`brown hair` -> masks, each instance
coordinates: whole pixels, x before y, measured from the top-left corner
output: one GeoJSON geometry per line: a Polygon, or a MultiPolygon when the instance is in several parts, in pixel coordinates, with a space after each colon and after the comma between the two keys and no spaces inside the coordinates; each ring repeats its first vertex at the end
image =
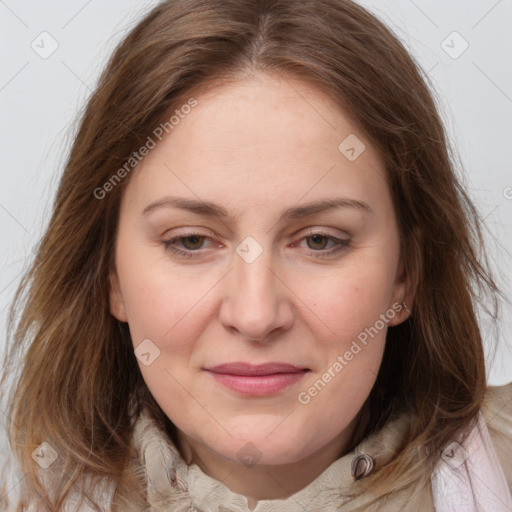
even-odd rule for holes
{"type": "MultiPolygon", "coordinates": [[[[171,110],[179,106],[191,91],[222,78],[238,79],[249,73],[265,72],[309,80],[350,113],[379,151],[385,163],[401,236],[401,255],[407,275],[414,276],[415,296],[412,318],[388,331],[385,353],[378,378],[367,403],[369,419],[359,437],[376,430],[393,414],[407,409],[414,418],[404,446],[391,462],[360,482],[360,493],[369,485],[383,495],[392,493],[418,475],[429,476],[425,468],[439,457],[439,448],[467,430],[480,408],[487,385],[481,336],[475,310],[483,291],[491,297],[490,315],[496,319],[499,294],[485,260],[479,257],[483,239],[477,213],[459,181],[448,142],[426,77],[390,29],[360,6],[350,0],[168,0],[158,5],[132,30],[115,51],[84,111],[56,196],[52,216],[33,263],[18,288],[9,316],[9,349],[4,367],[14,369],[21,362],[9,400],[10,442],[24,474],[26,501],[42,497],[38,510],[58,510],[71,490],[88,476],[107,477],[117,485],[117,498],[144,504],[143,480],[130,481],[132,414],[136,417],[144,403],[163,424],[167,419],[147,390],[136,362],[127,327],[110,315],[108,294],[121,195],[129,174],[99,200],[93,195],[123,166],[171,110]],[[51,468],[52,492],[39,481],[31,452],[45,440],[62,456],[51,468]]],[[[81,490],[90,496],[93,484],[81,490]]]]}

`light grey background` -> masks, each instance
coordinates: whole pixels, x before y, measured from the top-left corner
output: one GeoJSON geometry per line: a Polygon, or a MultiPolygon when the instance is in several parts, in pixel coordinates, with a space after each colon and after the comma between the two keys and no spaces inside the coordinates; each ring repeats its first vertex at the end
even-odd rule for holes
{"type": "MultiPolygon", "coordinates": [[[[23,1],[0,0],[1,67],[0,86],[1,131],[0,236],[0,318],[1,326],[0,350],[4,343],[4,329],[7,307],[20,276],[27,263],[48,219],[53,196],[68,149],[75,121],[113,47],[156,1],[114,0],[23,1]],[[53,44],[59,47],[48,57],[53,44]]],[[[443,118],[464,165],[467,186],[490,230],[489,248],[500,283],[507,294],[511,293],[510,264],[507,254],[512,252],[512,175],[511,171],[512,97],[512,0],[359,0],[390,26],[415,56],[435,85],[443,118]],[[459,56],[467,43],[468,49],[459,56]]],[[[494,361],[489,360],[490,383],[499,384],[512,381],[512,357],[510,349],[512,334],[510,309],[504,309],[500,347],[494,361]]],[[[486,341],[491,335],[490,330],[484,325],[486,341]]]]}
{"type": "MultiPolygon", "coordinates": [[[[51,202],[68,149],[75,121],[113,47],[156,1],[114,0],[23,0],[0,0],[1,73],[0,78],[0,141],[1,147],[0,180],[0,356],[5,340],[6,310],[22,272],[32,255],[32,249],[41,235],[49,216],[51,202]],[[59,47],[48,57],[53,44],[59,47]]],[[[512,57],[512,0],[359,0],[391,27],[415,56],[435,85],[443,118],[464,166],[466,184],[490,230],[489,248],[496,273],[505,292],[511,296],[510,261],[509,255],[512,251],[512,57]]],[[[494,360],[488,359],[490,384],[502,384],[512,380],[512,357],[510,348],[512,337],[511,310],[504,309],[498,351],[494,360]]],[[[6,457],[5,440],[0,435],[0,463],[6,457]]],[[[12,474],[11,493],[15,493],[21,475],[12,474]]],[[[486,346],[493,333],[485,322],[483,327],[486,346]]],[[[8,423],[0,408],[0,428],[8,423]]]]}

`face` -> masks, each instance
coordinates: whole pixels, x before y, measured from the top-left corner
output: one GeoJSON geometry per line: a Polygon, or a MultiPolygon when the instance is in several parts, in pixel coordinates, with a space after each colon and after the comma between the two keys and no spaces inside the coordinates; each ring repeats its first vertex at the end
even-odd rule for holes
{"type": "Polygon", "coordinates": [[[114,270],[111,276],[111,312],[120,321],[128,322],[140,369],[151,394],[185,439],[234,462],[251,446],[261,464],[287,464],[302,460],[328,446],[342,447],[373,385],[381,363],[387,329],[405,320],[406,287],[400,271],[399,234],[382,160],[353,119],[318,90],[303,81],[260,75],[226,83],[193,95],[197,103],[136,167],[122,196],[114,270]]]}

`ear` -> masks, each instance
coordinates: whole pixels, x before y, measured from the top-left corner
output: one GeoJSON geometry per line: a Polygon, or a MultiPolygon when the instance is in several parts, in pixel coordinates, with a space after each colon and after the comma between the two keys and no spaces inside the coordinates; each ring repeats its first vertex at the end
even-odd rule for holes
{"type": "Polygon", "coordinates": [[[117,271],[114,268],[109,275],[109,299],[110,311],[113,316],[118,320],[123,322],[127,322],[127,317],[126,310],[120,287],[117,271]]]}
{"type": "Polygon", "coordinates": [[[394,310],[397,314],[389,321],[388,325],[393,326],[401,324],[410,317],[418,283],[418,272],[417,265],[410,266],[406,266],[402,258],[400,258],[399,266],[395,283],[391,302],[389,305],[390,310],[394,310]]]}

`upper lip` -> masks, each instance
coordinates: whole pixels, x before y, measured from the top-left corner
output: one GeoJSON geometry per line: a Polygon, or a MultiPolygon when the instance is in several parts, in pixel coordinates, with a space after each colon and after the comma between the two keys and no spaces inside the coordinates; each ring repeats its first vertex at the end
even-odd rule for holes
{"type": "Polygon", "coordinates": [[[216,373],[237,375],[254,376],[271,375],[281,373],[295,373],[307,370],[307,368],[296,366],[292,364],[276,362],[272,362],[256,365],[244,362],[236,362],[232,363],[227,363],[204,369],[216,373]]]}

